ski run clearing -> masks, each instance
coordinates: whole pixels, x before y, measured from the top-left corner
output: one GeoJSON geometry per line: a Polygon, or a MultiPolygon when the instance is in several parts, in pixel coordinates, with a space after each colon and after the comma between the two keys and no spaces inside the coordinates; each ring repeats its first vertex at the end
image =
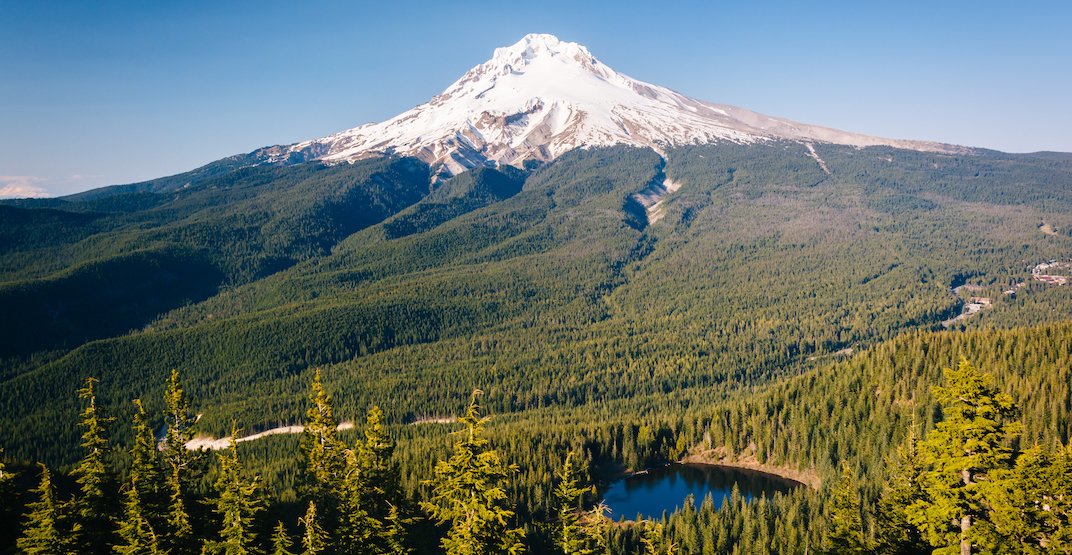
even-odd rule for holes
{"type": "MultiPolygon", "coordinates": [[[[206,435],[199,435],[186,443],[187,450],[220,450],[228,448],[231,442],[231,436],[216,438],[206,435]]],[[[256,440],[270,435],[287,434],[294,434],[301,433],[304,429],[304,425],[292,425],[273,428],[234,440],[238,443],[256,440]]],[[[354,428],[354,422],[343,422],[338,425],[337,429],[341,431],[354,428]]]]}

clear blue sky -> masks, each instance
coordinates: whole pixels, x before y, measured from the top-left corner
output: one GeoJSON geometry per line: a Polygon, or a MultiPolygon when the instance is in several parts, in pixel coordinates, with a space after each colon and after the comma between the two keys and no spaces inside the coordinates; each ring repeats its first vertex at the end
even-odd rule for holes
{"type": "Polygon", "coordinates": [[[941,141],[1017,152],[1043,150],[1072,151],[1072,2],[677,2],[666,0],[640,2],[422,2],[418,1],[274,2],[205,2],[0,0],[0,187],[38,187],[56,194],[174,174],[228,155],[319,136],[397,114],[437,94],[470,67],[489,58],[494,47],[511,44],[528,32],[545,32],[587,45],[594,55],[621,72],[706,100],[732,104],[796,120],[882,136],[941,141]]]}

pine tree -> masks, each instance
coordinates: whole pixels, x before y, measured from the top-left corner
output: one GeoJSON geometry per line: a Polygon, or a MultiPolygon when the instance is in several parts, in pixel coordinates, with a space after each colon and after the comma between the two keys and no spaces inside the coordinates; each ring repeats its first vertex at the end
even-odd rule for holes
{"type": "Polygon", "coordinates": [[[99,381],[91,377],[85,379],[85,386],[78,391],[78,396],[84,403],[79,424],[83,431],[81,442],[83,457],[72,471],[79,486],[79,493],[76,499],[77,524],[74,535],[81,551],[98,553],[106,551],[110,539],[107,531],[111,529],[107,499],[105,493],[108,477],[105,461],[107,442],[105,438],[105,427],[106,419],[100,415],[95,393],[95,384],[99,381]]]}
{"type": "Polygon", "coordinates": [[[408,555],[411,551],[406,545],[406,528],[407,521],[400,516],[398,508],[394,505],[390,505],[386,521],[386,529],[384,532],[384,536],[386,548],[384,552],[389,555],[408,555]]]}
{"type": "Polygon", "coordinates": [[[131,480],[125,493],[124,510],[124,516],[119,525],[120,542],[113,547],[114,552],[121,555],[155,555],[160,553],[156,534],[145,514],[142,498],[138,487],[140,482],[137,474],[132,474],[131,480]]]}
{"type": "Polygon", "coordinates": [[[841,476],[833,488],[831,495],[831,513],[830,517],[831,529],[826,538],[824,552],[834,555],[849,555],[870,553],[871,549],[865,543],[859,491],[855,477],[848,465],[843,465],[841,476]]]}
{"type": "Polygon", "coordinates": [[[986,495],[991,508],[991,516],[998,534],[1014,540],[1016,548],[1024,553],[1072,553],[1072,450],[1061,446],[1052,454],[1035,445],[1018,458],[1015,468],[1002,480],[987,484],[986,495]]]}
{"type": "Polygon", "coordinates": [[[141,401],[137,399],[134,402],[136,409],[132,426],[133,440],[131,451],[131,482],[136,481],[140,499],[140,504],[146,518],[152,525],[154,530],[164,530],[163,525],[166,521],[166,503],[164,499],[164,481],[155,437],[149,424],[147,416],[141,401]]]}
{"type": "Polygon", "coordinates": [[[17,541],[18,551],[26,555],[65,555],[70,552],[69,536],[62,523],[61,509],[53,490],[51,472],[41,463],[41,479],[38,487],[31,491],[38,496],[37,500],[29,503],[22,534],[17,541]]]}
{"type": "MultiPolygon", "coordinates": [[[[369,411],[364,432],[365,441],[359,441],[355,449],[345,451],[345,468],[341,489],[339,541],[350,552],[360,549],[374,555],[392,553],[394,549],[388,540],[387,534],[391,531],[388,519],[394,506],[390,501],[398,499],[396,471],[390,461],[394,447],[383,424],[382,413],[378,407],[372,407],[369,411]]],[[[404,529],[400,527],[392,531],[400,536],[394,539],[399,543],[404,543],[404,529]]]]}
{"type": "Polygon", "coordinates": [[[165,537],[165,545],[175,555],[192,552],[193,544],[193,532],[185,498],[186,485],[195,478],[194,473],[195,456],[185,446],[192,439],[194,419],[180,384],[178,370],[172,370],[168,380],[165,395],[165,423],[166,429],[163,451],[166,470],[167,518],[167,533],[165,537]]]}
{"type": "Polygon", "coordinates": [[[448,555],[466,555],[515,554],[523,552],[524,530],[509,527],[509,521],[515,515],[507,506],[507,496],[501,485],[517,468],[503,464],[497,451],[490,448],[488,440],[483,437],[483,427],[488,419],[480,416],[477,398],[482,392],[475,390],[464,416],[459,419],[465,426],[449,460],[438,462],[434,471],[435,477],[431,482],[432,498],[420,504],[438,523],[451,525],[441,544],[448,555]]]}
{"type": "Polygon", "coordinates": [[[272,555],[297,555],[291,551],[292,543],[291,539],[282,521],[278,521],[276,526],[273,532],[272,541],[273,546],[272,555]]]}
{"type": "Polygon", "coordinates": [[[340,488],[345,467],[345,446],[337,437],[338,423],[334,416],[331,398],[322,386],[320,369],[316,369],[311,386],[306,424],[301,435],[301,448],[306,461],[306,471],[312,482],[311,491],[313,498],[322,501],[322,510],[325,504],[334,505],[340,488]]]}
{"type": "Polygon", "coordinates": [[[345,472],[339,493],[340,503],[339,507],[340,521],[338,533],[338,541],[344,552],[353,552],[362,551],[370,553],[381,553],[383,523],[371,515],[367,509],[367,501],[371,496],[369,492],[371,487],[366,478],[365,470],[354,450],[346,450],[345,472]]]}
{"type": "Polygon", "coordinates": [[[383,423],[383,415],[379,407],[374,406],[369,409],[364,430],[365,439],[359,446],[361,455],[360,460],[366,482],[371,486],[369,490],[369,510],[373,517],[380,519],[386,518],[391,502],[397,498],[397,471],[391,463],[394,448],[394,444],[390,438],[383,423]]]}
{"type": "Polygon", "coordinates": [[[230,447],[218,454],[219,472],[216,487],[219,496],[217,502],[216,512],[222,520],[222,528],[220,532],[220,540],[212,546],[218,551],[230,555],[244,555],[255,552],[253,519],[261,508],[255,497],[258,488],[257,481],[246,481],[244,470],[238,458],[236,439],[238,432],[237,427],[233,425],[230,440],[230,447]]]}
{"type": "Polygon", "coordinates": [[[643,532],[641,538],[642,555],[674,555],[677,551],[675,543],[665,541],[664,530],[663,524],[650,521],[644,522],[643,532]]]}
{"type": "Polygon", "coordinates": [[[905,443],[898,451],[896,463],[890,464],[892,472],[883,489],[878,505],[878,544],[875,551],[884,555],[922,555],[930,553],[931,549],[920,535],[918,529],[910,523],[906,511],[907,507],[924,498],[920,478],[924,468],[919,460],[918,443],[914,431],[911,431],[905,443]]]}
{"type": "Polygon", "coordinates": [[[298,521],[304,528],[302,543],[303,548],[302,555],[316,555],[326,550],[326,534],[318,521],[315,502],[310,501],[307,511],[304,517],[298,521]]]}
{"type": "Polygon", "coordinates": [[[943,418],[920,445],[921,460],[927,468],[921,475],[925,496],[908,507],[907,514],[938,553],[970,555],[976,547],[986,550],[994,548],[993,542],[998,540],[987,520],[988,507],[980,483],[994,477],[993,472],[1011,467],[1014,455],[1008,443],[1019,434],[1019,422],[1008,422],[1016,412],[1012,398],[994,389],[991,377],[978,371],[964,358],[955,369],[944,369],[946,386],[934,388],[935,396],[941,405],[943,418]]]}
{"type": "Polygon", "coordinates": [[[586,520],[583,506],[586,496],[595,494],[594,486],[581,486],[583,472],[574,465],[572,452],[568,452],[558,475],[558,481],[553,492],[558,518],[555,528],[555,542],[564,554],[591,555],[602,551],[600,543],[602,535],[597,527],[591,526],[589,522],[595,515],[586,520]]]}

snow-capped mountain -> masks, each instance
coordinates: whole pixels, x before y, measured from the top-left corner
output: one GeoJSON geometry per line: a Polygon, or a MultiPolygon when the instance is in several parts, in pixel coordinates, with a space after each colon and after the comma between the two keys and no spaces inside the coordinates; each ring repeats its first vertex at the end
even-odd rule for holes
{"type": "Polygon", "coordinates": [[[936,143],[884,139],[770,117],[741,108],[695,100],[660,86],[645,83],[617,72],[595,58],[584,46],[545,34],[529,34],[512,46],[496,49],[491,59],[473,68],[432,100],[381,123],[368,124],[321,138],[292,145],[265,149],[256,154],[271,162],[300,159],[319,159],[330,162],[349,161],[386,153],[416,156],[449,176],[483,164],[520,164],[526,160],[550,160],[574,148],[622,144],[659,149],[666,146],[721,141],[744,143],[782,139],[807,143],[824,142],[859,146],[887,145],[906,149],[936,151],[962,151],[960,147],[936,143]]]}

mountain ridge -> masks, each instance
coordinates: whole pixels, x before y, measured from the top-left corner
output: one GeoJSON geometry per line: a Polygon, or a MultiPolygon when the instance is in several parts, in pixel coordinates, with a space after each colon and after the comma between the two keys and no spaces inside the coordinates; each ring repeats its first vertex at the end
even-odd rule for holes
{"type": "Polygon", "coordinates": [[[975,152],[971,148],[932,142],[880,138],[768,116],[742,108],[693,99],[665,87],[644,82],[618,72],[596,59],[585,46],[546,34],[529,34],[513,45],[496,49],[489,60],[476,66],[429,101],[383,122],[366,124],[317,139],[259,149],[250,154],[261,163],[290,163],[316,159],[333,164],[386,154],[413,156],[436,168],[441,175],[450,176],[478,166],[521,165],[530,160],[549,161],[574,148],[621,145],[654,148],[657,152],[669,147],[725,141],[746,144],[776,140],[841,144],[855,146],[889,146],[911,150],[960,154],[975,152]]]}

